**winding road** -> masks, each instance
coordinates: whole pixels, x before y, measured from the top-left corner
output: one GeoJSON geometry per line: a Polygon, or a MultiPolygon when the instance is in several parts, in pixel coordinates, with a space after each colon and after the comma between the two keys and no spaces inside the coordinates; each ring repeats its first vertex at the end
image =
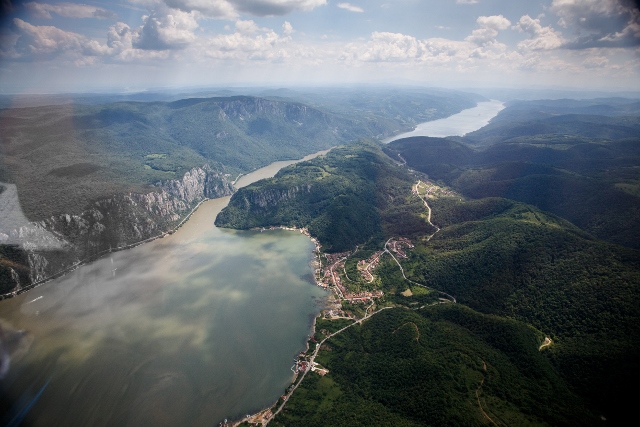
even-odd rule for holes
{"type": "Polygon", "coordinates": [[[309,359],[308,368],[304,371],[302,376],[289,393],[285,397],[283,402],[278,409],[274,412],[272,417],[262,426],[268,425],[270,421],[274,419],[277,414],[281,412],[284,407],[291,396],[302,382],[307,373],[310,371],[310,368],[314,362],[317,355],[322,345],[329,339],[341,333],[345,330],[357,324],[361,324],[362,322],[379,313],[387,309],[394,308],[392,307],[384,307],[366,316],[329,335],[317,344],[315,350],[309,359]]]}

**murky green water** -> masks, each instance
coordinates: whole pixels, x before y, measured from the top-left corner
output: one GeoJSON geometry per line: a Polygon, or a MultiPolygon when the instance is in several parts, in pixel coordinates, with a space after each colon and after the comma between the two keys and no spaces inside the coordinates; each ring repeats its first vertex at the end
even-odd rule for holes
{"type": "Polygon", "coordinates": [[[130,250],[119,252],[80,268],[67,276],[0,304],[0,320],[5,331],[25,330],[27,334],[14,339],[10,372],[2,382],[5,395],[16,408],[33,403],[26,417],[28,425],[44,426],[131,425],[213,425],[228,417],[233,418],[274,403],[292,379],[291,366],[295,355],[303,349],[315,315],[323,304],[326,293],[314,286],[310,264],[313,246],[308,238],[294,231],[244,232],[218,229],[212,225],[216,215],[228,202],[228,198],[206,202],[177,233],[130,250]]]}

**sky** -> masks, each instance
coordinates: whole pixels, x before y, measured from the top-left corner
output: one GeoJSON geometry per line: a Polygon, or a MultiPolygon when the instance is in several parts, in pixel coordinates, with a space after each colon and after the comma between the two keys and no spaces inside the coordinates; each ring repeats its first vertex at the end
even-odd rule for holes
{"type": "Polygon", "coordinates": [[[326,0],[124,0],[75,2],[0,0],[2,11],[0,31],[0,93],[42,93],[104,91],[133,92],[157,88],[242,85],[271,86],[378,84],[415,84],[439,87],[496,87],[557,88],[640,91],[640,10],[636,0],[353,0],[349,2],[326,0]]]}

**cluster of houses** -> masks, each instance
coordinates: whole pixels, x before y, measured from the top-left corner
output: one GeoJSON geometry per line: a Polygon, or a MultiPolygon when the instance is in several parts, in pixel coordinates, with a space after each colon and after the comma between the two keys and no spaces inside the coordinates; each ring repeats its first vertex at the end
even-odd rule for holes
{"type": "Polygon", "coordinates": [[[353,293],[348,292],[341,284],[339,287],[346,301],[353,303],[356,302],[365,302],[370,300],[373,298],[378,298],[384,295],[382,291],[375,291],[371,292],[365,291],[361,292],[353,293]]]}
{"type": "Polygon", "coordinates": [[[322,271],[322,277],[317,277],[317,282],[318,286],[325,288],[325,289],[332,285],[338,286],[342,285],[340,275],[335,271],[344,268],[344,261],[352,252],[340,252],[342,253],[329,254],[325,254],[325,258],[327,259],[327,264],[322,271]]]}
{"type": "Polygon", "coordinates": [[[395,240],[390,240],[387,245],[390,250],[395,253],[401,258],[408,258],[402,247],[410,249],[415,247],[414,246],[409,239],[401,237],[395,240]]]}
{"type": "Polygon", "coordinates": [[[414,185],[412,189],[412,194],[420,196],[419,191],[420,188],[424,189],[424,196],[428,198],[434,196],[454,197],[458,197],[458,194],[451,190],[439,186],[429,181],[419,181],[418,184],[414,185]]]}
{"type": "Polygon", "coordinates": [[[321,366],[317,363],[313,362],[309,362],[305,360],[301,359],[296,361],[296,362],[292,368],[292,371],[297,374],[303,373],[309,370],[318,374],[322,376],[326,375],[329,371],[321,366]]]}
{"type": "Polygon", "coordinates": [[[376,251],[372,256],[365,260],[359,260],[357,266],[358,270],[362,275],[364,279],[368,282],[373,282],[374,278],[372,272],[378,265],[380,261],[380,258],[384,251],[376,251]]]}

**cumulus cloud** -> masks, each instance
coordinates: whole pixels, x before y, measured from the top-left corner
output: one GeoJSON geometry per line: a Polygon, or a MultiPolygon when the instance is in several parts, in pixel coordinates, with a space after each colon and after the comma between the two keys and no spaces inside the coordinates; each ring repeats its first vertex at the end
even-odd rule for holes
{"type": "Polygon", "coordinates": [[[362,13],[365,11],[360,7],[353,5],[349,3],[338,3],[336,7],[347,10],[351,12],[362,13]]]}
{"type": "Polygon", "coordinates": [[[367,47],[357,58],[364,61],[404,61],[410,59],[417,59],[423,54],[423,46],[421,42],[413,36],[405,35],[400,33],[382,32],[374,32],[367,47]]]}
{"type": "Polygon", "coordinates": [[[291,36],[295,31],[292,26],[288,21],[285,21],[282,26],[283,34],[286,36],[291,36]]]}
{"type": "Polygon", "coordinates": [[[505,58],[506,46],[496,42],[491,44],[480,46],[468,41],[458,41],[441,38],[433,38],[421,40],[409,35],[399,33],[381,32],[374,32],[369,40],[364,43],[351,43],[344,48],[339,58],[347,61],[351,60],[367,62],[415,62],[434,65],[456,64],[461,65],[469,65],[470,61],[505,58]]]}
{"type": "Polygon", "coordinates": [[[108,19],[112,19],[116,17],[114,13],[99,7],[82,4],[68,3],[67,2],[52,4],[48,4],[36,2],[29,2],[24,4],[31,14],[38,18],[45,19],[51,19],[53,13],[66,18],[87,18],[108,19]]]}
{"type": "Polygon", "coordinates": [[[291,34],[295,31],[289,22],[285,21],[282,27],[282,34],[276,33],[273,29],[265,28],[258,28],[253,21],[237,21],[234,33],[218,35],[203,41],[203,50],[205,55],[210,58],[229,60],[268,60],[276,62],[281,62],[292,56],[305,56],[302,52],[305,49],[291,44],[291,34]]]}
{"type": "MultiPolygon", "coordinates": [[[[233,19],[238,17],[240,12],[246,13],[257,16],[271,16],[284,15],[296,11],[308,11],[327,4],[327,0],[160,0],[169,7],[177,9],[186,12],[190,12],[197,11],[208,17],[218,18],[233,19]]],[[[152,0],[142,0],[142,2],[154,1],[152,0]]]]}
{"type": "Polygon", "coordinates": [[[131,49],[132,47],[134,34],[130,27],[126,23],[119,22],[109,28],[107,35],[107,46],[110,48],[120,52],[126,49],[131,49]]]}
{"type": "Polygon", "coordinates": [[[508,28],[511,24],[509,20],[502,15],[494,15],[492,16],[482,16],[478,17],[476,21],[479,25],[483,27],[492,28],[498,30],[503,30],[508,28]]]}
{"type": "Polygon", "coordinates": [[[238,17],[238,13],[232,2],[225,0],[161,0],[162,3],[171,8],[180,10],[187,13],[198,12],[208,17],[230,19],[234,19],[238,17]]]}
{"type": "Polygon", "coordinates": [[[109,48],[80,34],[62,30],[53,26],[36,26],[28,23],[18,18],[14,18],[12,25],[13,37],[10,38],[10,44],[4,44],[2,49],[4,57],[15,59],[31,58],[46,59],[62,55],[69,55],[73,57],[104,55],[108,53],[109,48]]]}
{"type": "Polygon", "coordinates": [[[240,20],[235,22],[235,31],[242,34],[251,34],[255,33],[259,31],[259,28],[257,24],[252,20],[240,20]]]}
{"type": "Polygon", "coordinates": [[[530,38],[519,43],[517,47],[521,50],[546,50],[560,48],[565,42],[565,41],[559,32],[550,27],[541,26],[540,19],[533,19],[528,15],[526,15],[521,17],[518,23],[511,28],[529,34],[530,38]]]}
{"type": "Polygon", "coordinates": [[[180,49],[184,48],[196,39],[194,30],[198,28],[198,24],[195,16],[196,12],[185,12],[177,9],[173,9],[165,7],[159,7],[150,16],[143,16],[143,23],[142,27],[134,32],[132,41],[135,48],[146,50],[165,50],[180,49]]]}
{"type": "Polygon", "coordinates": [[[473,30],[472,34],[464,39],[464,40],[480,45],[496,44],[497,43],[495,39],[500,31],[509,28],[511,22],[502,15],[494,15],[492,16],[479,16],[476,21],[480,27],[480,28],[473,30]]]}
{"type": "Polygon", "coordinates": [[[559,25],[573,28],[576,33],[576,38],[566,43],[564,47],[578,49],[596,47],[630,47],[640,45],[640,11],[635,0],[554,0],[549,9],[559,17],[559,25]]]}

